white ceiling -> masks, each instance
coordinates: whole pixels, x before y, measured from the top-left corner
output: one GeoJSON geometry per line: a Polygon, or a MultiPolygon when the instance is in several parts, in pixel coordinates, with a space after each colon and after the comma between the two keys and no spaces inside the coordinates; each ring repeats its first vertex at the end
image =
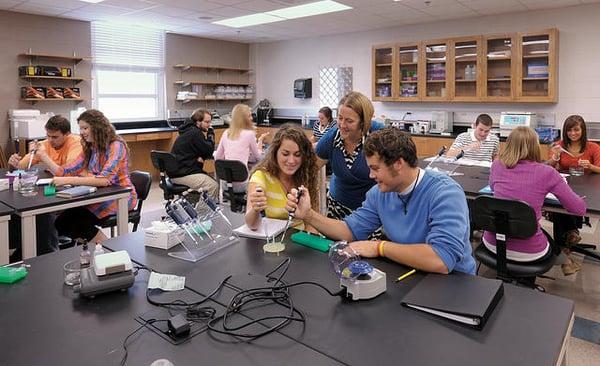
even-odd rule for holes
{"type": "Polygon", "coordinates": [[[211,23],[218,20],[312,2],[318,0],[106,0],[98,4],[91,4],[75,0],[0,0],[0,9],[25,13],[45,15],[89,21],[103,20],[142,25],[166,30],[174,33],[248,43],[265,42],[361,31],[419,23],[497,14],[563,7],[591,3],[598,3],[600,0],[405,0],[398,2],[391,0],[335,0],[355,8],[346,11],[238,29],[217,25],[211,23]]]}

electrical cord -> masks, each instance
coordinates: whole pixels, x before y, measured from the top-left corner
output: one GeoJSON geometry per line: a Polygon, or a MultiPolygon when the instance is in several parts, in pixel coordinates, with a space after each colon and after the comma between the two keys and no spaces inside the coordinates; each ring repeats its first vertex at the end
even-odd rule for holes
{"type": "Polygon", "coordinates": [[[289,288],[306,285],[311,285],[322,289],[330,296],[341,296],[345,294],[345,290],[341,290],[337,292],[332,292],[324,286],[318,283],[310,281],[305,281],[288,284],[281,280],[289,268],[291,259],[287,258],[266,275],[269,282],[275,282],[275,285],[271,287],[262,287],[239,291],[231,298],[223,315],[212,319],[207,323],[208,329],[216,333],[225,334],[241,338],[255,339],[276,331],[284,327],[293,321],[305,322],[305,317],[303,313],[295,307],[291,296],[289,292],[289,288]],[[234,313],[242,314],[243,308],[255,302],[264,303],[269,301],[282,306],[288,311],[284,314],[280,315],[272,315],[250,320],[236,326],[230,325],[230,319],[234,313]],[[271,320],[280,320],[275,324],[260,331],[247,331],[247,328],[258,323],[263,323],[271,320]],[[216,327],[216,323],[220,321],[222,329],[216,327]],[[280,270],[282,271],[276,276],[273,274],[280,270]]]}
{"type": "Polygon", "coordinates": [[[139,331],[148,325],[153,324],[159,322],[167,322],[167,320],[147,319],[143,324],[133,331],[128,335],[126,337],[123,342],[122,346],[125,352],[123,358],[121,359],[120,366],[124,366],[126,363],[128,356],[127,342],[129,339],[131,337],[139,331]]]}

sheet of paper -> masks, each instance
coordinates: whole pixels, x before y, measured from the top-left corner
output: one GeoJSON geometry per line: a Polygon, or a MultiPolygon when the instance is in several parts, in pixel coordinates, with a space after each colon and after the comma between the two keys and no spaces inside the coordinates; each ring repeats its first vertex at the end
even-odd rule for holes
{"type": "Polygon", "coordinates": [[[42,178],[37,180],[36,185],[40,186],[41,185],[48,185],[52,183],[53,179],[54,178],[42,178]]]}
{"type": "Polygon", "coordinates": [[[268,236],[270,237],[278,235],[282,233],[287,223],[287,220],[274,219],[270,218],[263,218],[261,226],[256,230],[252,230],[245,225],[245,224],[233,230],[236,233],[241,236],[253,238],[264,239],[268,236]]]}
{"type": "Polygon", "coordinates": [[[148,289],[156,289],[158,288],[164,291],[176,291],[184,289],[185,283],[185,277],[167,274],[160,274],[155,272],[151,272],[148,282],[148,289]]]}

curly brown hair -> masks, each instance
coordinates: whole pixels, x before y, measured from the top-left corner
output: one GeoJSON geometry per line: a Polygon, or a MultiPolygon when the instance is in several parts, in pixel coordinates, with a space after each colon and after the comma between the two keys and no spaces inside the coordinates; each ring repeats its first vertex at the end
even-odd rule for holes
{"type": "Polygon", "coordinates": [[[297,144],[299,148],[302,158],[302,163],[299,168],[294,174],[292,178],[295,188],[303,185],[307,188],[311,197],[311,204],[313,208],[318,208],[318,186],[316,177],[318,172],[317,165],[317,158],[311,142],[307,137],[302,129],[292,124],[284,124],[279,129],[273,138],[271,145],[269,147],[267,155],[253,168],[252,173],[259,170],[264,171],[275,177],[279,177],[281,170],[277,162],[277,154],[283,141],[287,139],[297,144]]]}
{"type": "Polygon", "coordinates": [[[90,130],[92,135],[93,141],[92,143],[88,143],[82,137],[81,142],[84,155],[84,165],[87,166],[91,157],[92,148],[96,148],[101,155],[105,154],[112,142],[116,140],[121,141],[124,145],[128,155],[129,151],[126,142],[117,134],[115,128],[101,111],[93,109],[91,109],[82,113],[77,119],[78,122],[83,121],[90,125],[90,130]]]}

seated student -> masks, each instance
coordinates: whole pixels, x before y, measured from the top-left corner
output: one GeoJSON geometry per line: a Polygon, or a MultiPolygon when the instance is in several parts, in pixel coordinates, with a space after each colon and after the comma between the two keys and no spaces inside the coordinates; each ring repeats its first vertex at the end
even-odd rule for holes
{"type": "MultiPolygon", "coordinates": [[[[223,134],[214,155],[215,160],[223,159],[240,161],[247,166],[249,161],[255,162],[261,159],[263,140],[268,133],[262,134],[257,141],[255,129],[252,118],[252,113],[250,107],[244,104],[237,104],[232,111],[232,116],[230,126],[223,134]]],[[[234,185],[234,189],[243,191],[245,188],[245,184],[234,185]]]]}
{"type": "Polygon", "coordinates": [[[203,166],[204,160],[213,158],[215,136],[214,131],[211,127],[211,121],[212,117],[210,113],[203,109],[197,109],[192,114],[190,122],[186,123],[179,127],[180,134],[174,143],[171,152],[176,156],[178,167],[177,171],[170,174],[171,181],[174,183],[187,186],[193,189],[201,189],[205,191],[214,199],[218,199],[218,193],[219,191],[217,182],[203,170],[203,166]]]}
{"type": "MultiPolygon", "coordinates": [[[[71,134],[71,125],[69,120],[60,115],[55,115],[50,118],[45,125],[47,139],[38,143],[38,146],[31,145],[30,152],[22,158],[17,154],[11,155],[8,162],[12,167],[20,169],[26,169],[31,162],[32,166],[40,163],[40,156],[31,150],[39,147],[45,150],[51,160],[58,165],[63,166],[74,162],[82,152],[82,147],[79,135],[71,134]]],[[[58,214],[55,213],[36,215],[37,234],[37,251],[38,255],[47,253],[58,250],[58,236],[54,227],[54,221],[58,214]]],[[[20,237],[20,224],[13,220],[9,223],[13,234],[11,242],[18,242],[20,237]]]]}
{"type": "MultiPolygon", "coordinates": [[[[82,152],[82,148],[79,136],[71,134],[71,126],[69,120],[59,114],[50,118],[45,125],[47,139],[38,143],[43,146],[50,159],[59,165],[66,165],[76,160],[82,152]]],[[[12,154],[7,162],[12,166],[19,169],[27,169],[29,164],[34,165],[40,163],[40,157],[30,152],[22,158],[17,154],[12,154]]]]}
{"type": "MultiPolygon", "coordinates": [[[[317,182],[315,178],[317,172],[316,157],[310,141],[304,133],[302,129],[293,125],[287,124],[280,127],[273,139],[266,156],[255,166],[248,185],[248,191],[247,208],[245,216],[245,222],[248,227],[255,230],[260,226],[260,212],[264,210],[266,217],[280,219],[288,219],[288,213],[285,207],[286,203],[286,195],[296,188],[302,186],[307,187],[312,198],[311,205],[317,205],[317,182]]],[[[294,220],[294,227],[302,229],[305,225],[299,220],[294,220]]]]}
{"type": "MultiPolygon", "coordinates": [[[[577,215],[583,215],[587,209],[584,200],[577,195],[557,171],[551,167],[541,162],[539,138],[535,131],[528,127],[517,127],[508,136],[504,150],[500,153],[499,158],[492,163],[490,174],[490,186],[494,193],[494,197],[523,201],[529,204],[535,212],[538,223],[538,229],[534,235],[526,239],[507,239],[507,259],[522,262],[536,261],[552,254],[552,249],[540,228],[539,223],[541,212],[545,197],[549,193],[553,193],[559,200],[562,206],[570,212],[577,215]]],[[[485,231],[483,237],[483,243],[491,251],[496,253],[495,240],[495,234],[485,231]]]]}
{"type": "Polygon", "coordinates": [[[429,272],[448,273],[454,271],[475,274],[475,262],[471,254],[468,212],[464,191],[453,179],[441,173],[420,169],[417,165],[418,159],[415,145],[409,135],[396,128],[390,127],[373,133],[365,140],[364,149],[371,176],[378,184],[369,190],[361,207],[356,210],[342,221],[325,217],[311,209],[310,194],[303,194],[298,202],[295,195],[295,190],[288,194],[287,209],[295,212],[295,216],[325,235],[335,240],[354,241],[349,245],[360,255],[366,257],[385,257],[402,264],[429,272]],[[366,241],[368,235],[381,225],[390,241],[366,241]]]}
{"type": "MultiPolygon", "coordinates": [[[[132,188],[127,204],[130,211],[137,205],[137,195],[129,176],[128,165],[128,150],[125,141],[117,135],[113,125],[109,121],[102,112],[92,109],[84,112],[78,117],[78,121],[83,145],[83,153],[73,162],[65,166],[59,166],[51,160],[45,150],[41,147],[37,152],[41,159],[55,176],[53,180],[57,186],[68,185],[86,185],[102,187],[113,185],[132,188]]],[[[55,225],[60,235],[68,236],[73,239],[82,238],[96,244],[108,239],[97,226],[101,219],[112,214],[116,214],[118,207],[116,199],[81,207],[71,208],[62,212],[56,220],[55,225]]]]}
{"type": "Polygon", "coordinates": [[[490,116],[486,114],[480,114],[477,118],[473,127],[474,132],[466,132],[459,134],[445,156],[453,157],[457,155],[464,150],[464,157],[469,159],[492,162],[498,154],[499,150],[499,138],[495,135],[490,133],[493,122],[490,116]]]}
{"type": "MultiPolygon", "coordinates": [[[[552,166],[561,171],[569,171],[569,168],[579,166],[584,167],[584,174],[600,173],[600,146],[593,142],[587,140],[587,131],[584,119],[578,115],[572,115],[567,117],[563,125],[562,136],[562,141],[551,148],[550,157],[547,163],[552,166]]],[[[580,265],[570,257],[570,253],[569,246],[579,243],[581,239],[578,228],[582,226],[582,217],[559,213],[553,213],[550,215],[554,225],[555,243],[560,247],[564,247],[563,252],[567,255],[568,259],[562,267],[563,272],[566,276],[575,273],[581,269],[580,265]]]]}

